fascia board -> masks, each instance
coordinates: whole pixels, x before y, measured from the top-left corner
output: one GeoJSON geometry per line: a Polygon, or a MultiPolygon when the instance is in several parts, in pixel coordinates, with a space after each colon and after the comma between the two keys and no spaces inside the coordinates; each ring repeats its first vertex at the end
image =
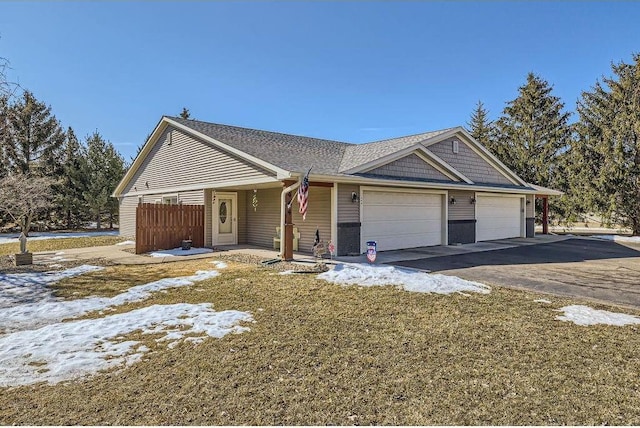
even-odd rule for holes
{"type": "Polygon", "coordinates": [[[164,116],[156,126],[154,130],[146,141],[141,150],[137,155],[133,162],[119,183],[114,190],[111,196],[114,197],[118,197],[122,195],[125,188],[140,167],[147,155],[155,144],[160,136],[167,126],[166,118],[164,116]]]}
{"type": "Polygon", "coordinates": [[[183,125],[168,118],[164,119],[173,126],[210,143],[228,152],[245,159],[250,162],[271,171],[275,172],[278,178],[287,178],[291,176],[290,172],[285,170],[265,161],[226,144],[215,139],[191,128],[185,125],[183,125]]]}
{"type": "Polygon", "coordinates": [[[325,182],[332,182],[365,185],[371,185],[395,187],[440,189],[449,190],[465,190],[486,191],[499,193],[528,194],[536,194],[536,190],[528,187],[523,189],[503,188],[488,186],[476,185],[472,185],[465,183],[431,183],[387,179],[362,177],[346,175],[317,175],[309,177],[310,181],[325,182]]]}
{"type": "MultiPolygon", "coordinates": [[[[469,184],[473,184],[473,182],[460,172],[426,148],[423,145],[420,150],[424,155],[420,157],[426,161],[430,157],[431,162],[435,163],[439,164],[441,168],[456,176],[456,181],[463,181],[469,184]]],[[[440,171],[447,175],[444,171],[440,171]]]]}
{"type": "Polygon", "coordinates": [[[113,197],[121,197],[126,186],[135,175],[151,150],[157,143],[160,136],[169,125],[186,133],[192,135],[209,143],[225,151],[245,159],[254,164],[274,172],[278,179],[290,178],[291,173],[230,146],[168,118],[164,116],[160,121],[125,175],[112,194],[113,197]]]}

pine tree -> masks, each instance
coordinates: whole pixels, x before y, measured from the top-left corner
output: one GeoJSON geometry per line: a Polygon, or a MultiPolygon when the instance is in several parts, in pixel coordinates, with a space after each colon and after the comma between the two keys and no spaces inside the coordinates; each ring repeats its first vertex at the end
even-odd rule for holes
{"type": "Polygon", "coordinates": [[[6,114],[6,126],[1,136],[9,171],[36,176],[46,176],[55,177],[59,171],[59,165],[60,151],[65,138],[64,133],[58,121],[51,113],[51,109],[36,99],[31,92],[25,91],[21,99],[8,107],[6,114]]]}
{"type": "Polygon", "coordinates": [[[502,116],[496,123],[498,139],[498,147],[497,154],[499,159],[526,181],[548,187],[553,187],[560,182],[558,169],[559,157],[569,148],[572,129],[569,123],[570,113],[564,111],[564,105],[559,98],[551,94],[552,88],[546,81],[532,73],[528,73],[526,85],[519,87],[519,97],[507,103],[502,116]]]}
{"type": "Polygon", "coordinates": [[[66,133],[66,138],[63,147],[61,163],[62,165],[62,175],[60,184],[56,186],[56,201],[61,213],[65,220],[66,228],[72,228],[78,226],[80,221],[83,217],[87,217],[87,211],[84,203],[83,194],[86,189],[86,182],[85,178],[86,170],[86,155],[85,150],[78,140],[72,128],[70,126],[66,133]]]}
{"type": "Polygon", "coordinates": [[[578,138],[572,150],[573,162],[579,175],[574,187],[583,193],[586,207],[601,212],[607,221],[630,227],[635,235],[640,235],[640,54],[634,54],[632,64],[621,63],[612,65],[613,77],[603,78],[604,85],[597,81],[591,92],[583,92],[581,99],[578,103],[579,122],[577,126],[578,138]]]}
{"type": "Polygon", "coordinates": [[[112,200],[111,195],[124,173],[125,167],[124,161],[121,156],[115,149],[111,143],[104,140],[100,134],[96,131],[87,138],[86,173],[86,179],[87,187],[83,194],[85,202],[97,224],[97,228],[101,229],[101,215],[109,212],[111,220],[117,212],[117,201],[112,200]]]}
{"type": "Polygon", "coordinates": [[[493,122],[488,119],[488,111],[484,108],[484,104],[479,100],[475,109],[472,113],[470,120],[467,124],[469,133],[480,143],[495,154],[496,147],[495,146],[495,126],[493,122]]]}

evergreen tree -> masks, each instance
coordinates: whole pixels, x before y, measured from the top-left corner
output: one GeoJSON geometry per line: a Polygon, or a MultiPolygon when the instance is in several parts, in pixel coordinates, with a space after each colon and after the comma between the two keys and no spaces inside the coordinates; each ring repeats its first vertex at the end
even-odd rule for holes
{"type": "Polygon", "coordinates": [[[61,148],[64,142],[65,135],[58,121],[51,113],[51,109],[36,99],[31,92],[25,91],[21,99],[8,107],[6,113],[6,126],[1,135],[2,139],[0,143],[4,148],[5,156],[9,171],[30,175],[55,177],[59,172],[59,161],[61,148]]]}
{"type": "Polygon", "coordinates": [[[581,99],[578,103],[579,122],[577,126],[578,138],[572,150],[572,162],[577,178],[573,187],[584,195],[585,207],[601,212],[607,221],[630,227],[635,235],[640,235],[640,54],[633,54],[633,64],[620,63],[612,65],[613,77],[603,78],[603,84],[597,81],[591,92],[583,92],[581,99]]]}
{"type": "Polygon", "coordinates": [[[84,148],[79,142],[72,128],[70,126],[66,133],[66,138],[63,147],[61,163],[62,165],[62,175],[60,184],[56,186],[56,202],[65,220],[66,227],[70,229],[78,226],[81,219],[87,217],[87,211],[85,208],[83,194],[86,189],[86,182],[85,178],[86,170],[86,154],[84,148]]]}
{"type": "Polygon", "coordinates": [[[83,194],[85,202],[97,224],[97,228],[101,229],[101,218],[102,214],[109,213],[111,219],[117,211],[117,202],[110,201],[112,192],[122,177],[125,169],[124,161],[120,155],[115,149],[112,144],[104,140],[100,134],[96,131],[87,138],[86,173],[86,189],[83,194]]]}
{"type": "Polygon", "coordinates": [[[472,113],[470,120],[467,124],[469,133],[480,143],[492,152],[495,150],[495,127],[493,121],[490,121],[488,117],[488,111],[484,108],[484,104],[479,100],[475,109],[472,113]]]}
{"type": "Polygon", "coordinates": [[[519,87],[519,97],[507,103],[501,118],[495,123],[498,137],[496,153],[499,159],[526,181],[548,187],[557,186],[560,182],[560,175],[558,170],[559,158],[569,147],[571,136],[570,113],[563,111],[564,105],[559,98],[551,94],[552,88],[546,81],[532,73],[528,73],[526,85],[519,87]]]}
{"type": "Polygon", "coordinates": [[[189,110],[185,107],[183,107],[183,109],[181,113],[180,112],[180,117],[184,119],[190,119],[190,114],[189,110]]]}

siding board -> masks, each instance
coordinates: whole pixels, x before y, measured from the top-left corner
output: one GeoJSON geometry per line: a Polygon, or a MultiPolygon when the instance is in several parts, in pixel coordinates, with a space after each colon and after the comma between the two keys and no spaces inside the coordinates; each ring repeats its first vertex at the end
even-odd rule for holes
{"type": "Polygon", "coordinates": [[[475,220],[475,205],[470,200],[475,197],[475,192],[471,191],[467,191],[449,190],[449,199],[453,198],[456,200],[456,204],[448,204],[448,220],[475,220]]]}
{"type": "Polygon", "coordinates": [[[367,172],[369,174],[373,174],[387,176],[404,178],[406,177],[424,179],[439,180],[454,181],[427,163],[414,153],[405,157],[399,159],[367,172]]]}
{"type": "Polygon", "coordinates": [[[192,137],[179,130],[168,127],[163,133],[125,189],[124,194],[132,191],[136,187],[137,191],[158,190],[183,186],[190,186],[209,183],[239,180],[270,178],[275,177],[273,173],[250,163],[232,154],[225,152],[210,144],[192,137]]]}
{"type": "Polygon", "coordinates": [[[354,192],[359,196],[360,192],[359,189],[359,185],[345,184],[340,183],[338,186],[338,214],[337,223],[347,223],[360,222],[360,202],[352,203],[352,193],[354,192]]]}
{"type": "Polygon", "coordinates": [[[475,183],[506,184],[514,184],[468,146],[467,143],[459,139],[453,138],[432,145],[427,148],[454,168],[459,171],[475,183]],[[459,153],[453,153],[452,146],[453,139],[459,140],[459,153]]]}

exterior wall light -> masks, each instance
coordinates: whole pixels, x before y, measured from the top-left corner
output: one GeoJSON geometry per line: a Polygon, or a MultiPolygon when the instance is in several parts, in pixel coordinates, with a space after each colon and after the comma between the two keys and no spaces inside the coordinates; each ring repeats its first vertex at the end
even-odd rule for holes
{"type": "Polygon", "coordinates": [[[451,197],[449,201],[450,204],[452,205],[456,204],[456,199],[453,197],[451,197]]]}
{"type": "Polygon", "coordinates": [[[477,203],[476,202],[476,198],[475,197],[471,197],[470,199],[470,203],[473,204],[477,203]]]}
{"type": "Polygon", "coordinates": [[[359,198],[358,194],[356,192],[352,192],[351,197],[351,202],[354,203],[358,202],[359,198]]]}

